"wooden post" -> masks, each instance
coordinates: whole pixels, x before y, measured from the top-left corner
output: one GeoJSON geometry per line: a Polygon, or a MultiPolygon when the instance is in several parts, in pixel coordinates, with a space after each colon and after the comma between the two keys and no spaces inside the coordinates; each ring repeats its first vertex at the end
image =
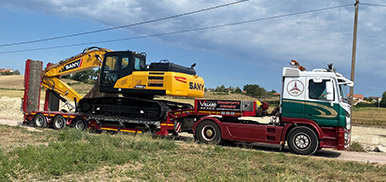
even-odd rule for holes
{"type": "MultiPolygon", "coordinates": [[[[352,55],[351,72],[351,76],[350,80],[354,82],[355,70],[356,52],[357,34],[358,13],[359,1],[359,0],[355,0],[355,5],[354,3],[355,8],[354,23],[353,40],[352,55]]],[[[353,106],[354,86],[350,88],[350,97],[351,109],[351,113],[350,118],[352,124],[352,111],[353,106]]],[[[352,125],[353,124],[349,125],[352,126],[352,125]]],[[[351,131],[351,126],[350,129],[351,131]]]]}

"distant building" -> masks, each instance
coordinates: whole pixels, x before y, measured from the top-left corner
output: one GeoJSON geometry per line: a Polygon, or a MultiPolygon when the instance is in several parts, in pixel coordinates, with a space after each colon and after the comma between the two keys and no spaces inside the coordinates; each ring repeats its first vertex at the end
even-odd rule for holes
{"type": "Polygon", "coordinates": [[[11,69],[0,69],[0,73],[8,72],[12,73],[15,72],[11,69]]]}
{"type": "MultiPolygon", "coordinates": [[[[364,100],[364,96],[361,94],[354,94],[353,97],[353,99],[359,101],[363,101],[364,100]]],[[[348,96],[350,96],[349,93],[348,96]]]]}
{"type": "Polygon", "coordinates": [[[272,95],[279,96],[280,96],[280,93],[275,93],[272,95]]]}
{"type": "Polygon", "coordinates": [[[382,97],[370,96],[369,99],[371,102],[378,102],[378,100],[382,97]]]}

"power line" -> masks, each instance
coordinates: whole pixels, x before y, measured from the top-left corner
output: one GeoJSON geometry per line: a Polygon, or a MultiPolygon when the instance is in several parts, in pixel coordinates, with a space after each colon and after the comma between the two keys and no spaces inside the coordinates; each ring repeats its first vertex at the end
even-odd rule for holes
{"type": "Polygon", "coordinates": [[[382,4],[378,4],[366,3],[360,3],[360,5],[374,6],[381,7],[386,7],[386,5],[382,4]]]}
{"type": "Polygon", "coordinates": [[[192,11],[185,13],[174,15],[156,19],[149,20],[141,22],[137,22],[135,23],[108,28],[95,30],[78,33],[70,34],[59,36],[41,39],[32,40],[19,42],[3,44],[0,44],[0,47],[14,46],[17,45],[28,44],[47,41],[60,39],[78,36],[89,34],[91,34],[108,31],[118,29],[124,28],[141,25],[171,19],[189,15],[207,11],[216,9],[233,5],[249,1],[250,0],[238,0],[240,1],[235,1],[233,2],[215,6],[198,10],[192,11]]]}
{"type": "Polygon", "coordinates": [[[21,52],[37,51],[40,50],[55,49],[59,48],[72,47],[84,45],[93,44],[122,41],[138,39],[162,36],[176,34],[199,31],[224,27],[237,25],[244,24],[261,21],[274,19],[292,16],[304,14],[309,13],[317,12],[334,9],[350,6],[352,6],[352,4],[344,4],[346,5],[341,5],[329,7],[310,10],[292,13],[273,16],[243,21],[236,22],[232,23],[216,25],[191,29],[182,30],[170,32],[154,34],[140,36],[124,38],[117,39],[113,39],[101,41],[97,41],[84,43],[73,44],[57,46],[47,47],[28,49],[21,50],[7,51],[0,52],[0,54],[12,53],[21,52]]]}

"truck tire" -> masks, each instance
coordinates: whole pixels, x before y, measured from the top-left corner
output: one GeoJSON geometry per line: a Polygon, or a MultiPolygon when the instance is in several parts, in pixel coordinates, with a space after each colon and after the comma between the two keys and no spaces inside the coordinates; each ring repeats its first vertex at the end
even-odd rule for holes
{"type": "Polygon", "coordinates": [[[64,128],[66,124],[67,123],[65,118],[61,115],[56,115],[53,119],[52,124],[54,129],[55,129],[59,130],[64,128]]]}
{"type": "Polygon", "coordinates": [[[47,119],[43,114],[39,113],[35,115],[32,121],[32,125],[36,126],[37,127],[43,128],[47,127],[47,119]]]}
{"type": "Polygon", "coordinates": [[[293,153],[303,155],[311,155],[316,152],[319,146],[319,142],[317,134],[311,129],[309,127],[303,126],[299,126],[294,128],[289,132],[287,140],[289,148],[293,153]]]}
{"type": "Polygon", "coordinates": [[[201,142],[204,143],[219,144],[222,142],[221,133],[220,129],[216,123],[210,120],[204,120],[197,126],[195,134],[197,139],[201,142]]]}
{"type": "Polygon", "coordinates": [[[88,127],[87,121],[83,118],[79,117],[75,118],[73,121],[73,125],[75,129],[80,130],[86,130],[88,127]]]}

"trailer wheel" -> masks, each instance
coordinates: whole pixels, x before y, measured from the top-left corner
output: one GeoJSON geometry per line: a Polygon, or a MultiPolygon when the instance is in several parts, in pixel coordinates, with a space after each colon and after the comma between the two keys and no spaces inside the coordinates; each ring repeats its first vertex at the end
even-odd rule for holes
{"type": "Polygon", "coordinates": [[[53,120],[52,125],[53,123],[53,128],[59,130],[64,128],[66,124],[66,122],[65,118],[61,115],[58,115],[54,117],[53,120]]]}
{"type": "Polygon", "coordinates": [[[86,130],[88,127],[87,121],[83,118],[79,117],[77,118],[75,118],[73,122],[74,122],[74,125],[73,126],[78,130],[86,130]]]}
{"type": "Polygon", "coordinates": [[[35,115],[32,121],[32,125],[43,128],[47,127],[47,120],[45,116],[43,114],[39,113],[35,115]]]}
{"type": "Polygon", "coordinates": [[[220,144],[222,141],[220,128],[218,126],[215,122],[208,120],[204,120],[198,125],[195,133],[196,137],[199,141],[203,143],[220,144]]]}
{"type": "Polygon", "coordinates": [[[289,148],[293,153],[304,155],[311,155],[316,152],[317,148],[318,150],[319,142],[318,137],[314,131],[308,127],[303,126],[299,126],[294,128],[293,128],[288,135],[288,139],[287,140],[289,148]]]}

